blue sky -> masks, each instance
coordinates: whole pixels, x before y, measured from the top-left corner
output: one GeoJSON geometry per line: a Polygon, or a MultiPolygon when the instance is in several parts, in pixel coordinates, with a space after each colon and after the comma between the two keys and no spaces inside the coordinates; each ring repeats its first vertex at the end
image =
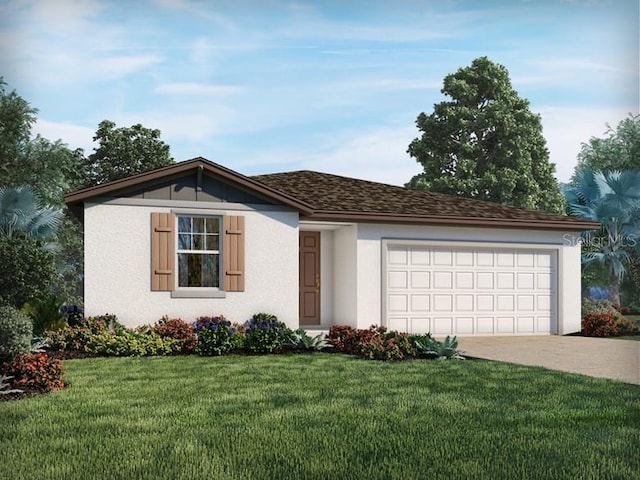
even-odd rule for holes
{"type": "Polygon", "coordinates": [[[637,0],[557,0],[323,1],[231,0],[225,1],[161,0],[120,1],[102,0],[0,0],[0,75],[40,112],[34,132],[92,152],[92,138],[100,121],[107,118],[124,127],[137,123],[160,130],[176,161],[202,156],[245,174],[310,169],[401,185],[420,171],[420,165],[406,153],[407,146],[419,133],[414,124],[419,112],[432,113],[433,104],[445,100],[440,91],[444,77],[483,55],[508,68],[514,88],[531,103],[531,110],[542,116],[545,138],[560,181],[571,177],[581,142],[605,133],[607,122],[613,126],[639,108],[639,9],[637,0]]]}

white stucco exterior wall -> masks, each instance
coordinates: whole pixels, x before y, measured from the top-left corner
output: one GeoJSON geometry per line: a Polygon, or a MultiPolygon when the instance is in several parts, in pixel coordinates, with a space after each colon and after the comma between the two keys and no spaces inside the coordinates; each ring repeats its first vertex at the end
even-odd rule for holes
{"type": "MultiPolygon", "coordinates": [[[[333,234],[334,244],[334,277],[333,281],[334,315],[332,324],[339,324],[357,327],[358,309],[360,303],[358,299],[358,285],[360,274],[358,267],[358,254],[357,225],[348,225],[335,230],[333,234]]],[[[380,311],[376,318],[380,319],[380,311]]],[[[376,275],[380,276],[379,270],[376,275]]]]}
{"type": "Polygon", "coordinates": [[[367,328],[373,323],[380,323],[382,316],[382,239],[423,240],[453,242],[486,242],[488,246],[498,247],[502,244],[520,244],[557,250],[558,266],[558,293],[559,303],[557,307],[558,334],[566,334],[576,332],[581,329],[580,254],[580,246],[574,234],[555,231],[452,227],[407,226],[368,224],[359,224],[357,228],[357,274],[355,302],[356,306],[356,328],[367,328]]]}
{"type": "Polygon", "coordinates": [[[85,314],[89,316],[110,313],[114,314],[128,327],[155,322],[165,315],[191,322],[201,315],[221,314],[232,321],[243,322],[259,311],[273,314],[293,328],[298,327],[298,212],[269,209],[260,210],[232,204],[206,204],[193,202],[188,208],[197,209],[200,214],[220,215],[228,214],[245,216],[245,292],[226,292],[226,298],[171,298],[171,292],[156,292],[150,290],[150,217],[152,212],[171,212],[173,207],[109,204],[89,204],[85,208],[85,314]]]}

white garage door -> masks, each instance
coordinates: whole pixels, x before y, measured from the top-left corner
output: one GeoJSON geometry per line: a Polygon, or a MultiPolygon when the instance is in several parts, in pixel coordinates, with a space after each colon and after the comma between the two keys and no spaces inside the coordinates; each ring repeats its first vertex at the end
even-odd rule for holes
{"type": "Polygon", "coordinates": [[[508,248],[453,248],[414,244],[387,244],[385,295],[386,324],[389,329],[414,333],[430,332],[435,335],[482,335],[549,334],[556,331],[556,252],[547,250],[508,248]]]}

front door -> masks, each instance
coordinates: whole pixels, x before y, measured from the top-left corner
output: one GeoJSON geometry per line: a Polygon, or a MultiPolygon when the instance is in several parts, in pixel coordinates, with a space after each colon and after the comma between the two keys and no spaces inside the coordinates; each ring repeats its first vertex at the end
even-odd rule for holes
{"type": "Polygon", "coordinates": [[[320,232],[301,231],[299,238],[299,308],[300,314],[299,323],[302,325],[320,325],[320,232]]]}

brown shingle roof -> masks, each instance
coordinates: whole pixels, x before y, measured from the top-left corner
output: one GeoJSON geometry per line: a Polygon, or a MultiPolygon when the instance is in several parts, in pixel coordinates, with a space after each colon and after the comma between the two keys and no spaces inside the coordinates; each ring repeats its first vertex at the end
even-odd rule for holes
{"type": "Polygon", "coordinates": [[[511,207],[466,198],[423,191],[409,190],[401,187],[311,171],[298,171],[248,177],[201,157],[126,178],[73,192],[64,197],[67,204],[81,219],[84,202],[100,198],[112,198],[131,188],[190,172],[197,169],[267,198],[278,204],[286,206],[299,212],[302,219],[353,222],[381,222],[390,223],[482,226],[568,230],[587,230],[599,228],[599,224],[580,219],[511,207]]]}
{"type": "Polygon", "coordinates": [[[253,176],[251,178],[313,207],[314,213],[308,218],[321,219],[365,220],[410,223],[463,224],[548,228],[565,228],[571,230],[580,230],[597,228],[597,224],[570,217],[506,206],[490,202],[431,192],[415,190],[374,182],[311,171],[295,171],[291,172],[253,176]]]}

